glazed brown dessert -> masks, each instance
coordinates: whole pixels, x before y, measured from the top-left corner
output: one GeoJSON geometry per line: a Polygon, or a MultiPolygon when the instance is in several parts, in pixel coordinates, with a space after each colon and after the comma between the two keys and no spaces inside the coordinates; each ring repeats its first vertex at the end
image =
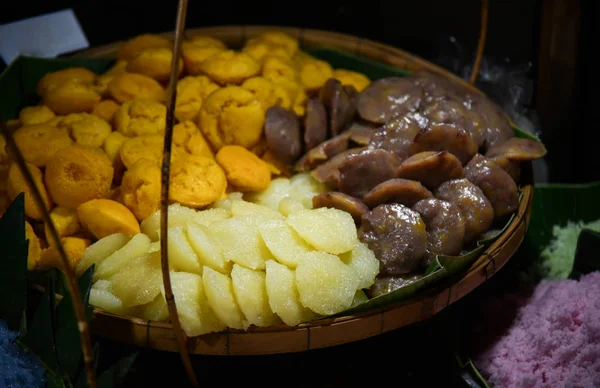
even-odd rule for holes
{"type": "Polygon", "coordinates": [[[509,121],[499,106],[484,96],[475,93],[450,80],[426,70],[420,70],[407,77],[390,77],[373,81],[360,92],[332,78],[309,97],[305,114],[299,129],[288,119],[290,129],[280,131],[301,132],[302,155],[290,152],[290,145],[277,140],[268,142],[273,154],[280,154],[296,171],[309,172],[317,181],[326,185],[330,192],[318,195],[313,201],[314,207],[328,207],[343,210],[351,214],[359,228],[359,239],[373,251],[380,262],[380,273],[369,294],[379,295],[406,284],[411,276],[423,276],[424,271],[439,255],[457,256],[469,251],[494,228],[503,226],[519,205],[520,164],[545,156],[546,148],[537,141],[515,137],[509,121]]]}

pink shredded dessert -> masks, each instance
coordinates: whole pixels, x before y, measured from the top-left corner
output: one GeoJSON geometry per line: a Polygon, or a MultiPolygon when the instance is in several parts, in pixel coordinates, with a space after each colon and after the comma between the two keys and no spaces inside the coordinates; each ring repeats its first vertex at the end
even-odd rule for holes
{"type": "MultiPolygon", "coordinates": [[[[579,281],[569,280],[545,280],[538,284],[530,297],[521,299],[510,296],[504,303],[505,310],[508,304],[517,308],[512,324],[496,341],[479,354],[474,363],[492,387],[512,388],[565,387],[571,388],[580,387],[585,388],[600,387],[600,272],[595,272],[581,277],[579,281]]],[[[495,309],[493,303],[488,306],[489,310],[496,310],[494,315],[486,314],[485,321],[498,325],[500,309],[495,309]]],[[[488,329],[488,322],[483,322],[482,330],[488,329]]]]}

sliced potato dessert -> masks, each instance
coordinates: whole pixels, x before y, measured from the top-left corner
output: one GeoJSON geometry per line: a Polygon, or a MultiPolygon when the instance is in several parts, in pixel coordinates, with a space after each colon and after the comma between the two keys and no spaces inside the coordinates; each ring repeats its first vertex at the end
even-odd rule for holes
{"type": "Polygon", "coordinates": [[[109,291],[92,287],[90,290],[89,304],[111,313],[119,315],[128,315],[129,309],[123,305],[122,301],[109,291]]]}
{"type": "MultiPolygon", "coordinates": [[[[187,224],[187,222],[197,217],[198,212],[194,209],[183,206],[178,203],[174,203],[168,206],[168,227],[183,226],[187,224]]],[[[160,218],[161,210],[159,209],[141,222],[140,226],[142,232],[150,237],[152,241],[157,241],[160,237],[160,218]]]]}
{"type": "Polygon", "coordinates": [[[259,228],[262,238],[266,245],[277,261],[288,266],[292,269],[295,269],[298,263],[298,259],[307,253],[313,250],[298,234],[295,230],[288,225],[284,220],[271,220],[262,224],[259,228]]]}
{"type": "Polygon", "coordinates": [[[117,251],[125,246],[129,239],[125,234],[117,233],[116,234],[110,235],[100,239],[85,249],[80,260],[77,264],[76,269],[76,275],[79,276],[85,272],[88,268],[94,264],[97,266],[104,260],[117,251]]]}
{"type": "Polygon", "coordinates": [[[367,245],[359,241],[355,246],[352,251],[344,253],[339,256],[342,261],[354,270],[359,280],[358,289],[365,289],[369,288],[374,284],[376,276],[379,274],[379,269],[380,263],[377,259],[373,251],[369,249],[367,245]]]}
{"type": "Polygon", "coordinates": [[[208,227],[193,222],[189,222],[187,226],[187,237],[191,247],[198,257],[202,266],[207,266],[215,270],[228,275],[231,271],[232,263],[224,259],[223,250],[219,242],[211,233],[208,227]]]}
{"type": "Polygon", "coordinates": [[[354,270],[342,262],[337,256],[323,252],[315,251],[306,254],[301,258],[296,269],[296,280],[300,301],[305,307],[321,315],[329,315],[341,312],[349,308],[352,303],[358,286],[359,280],[354,270]]]}
{"type": "Polygon", "coordinates": [[[146,254],[150,246],[150,238],[144,234],[141,233],[134,236],[121,248],[114,252],[99,264],[93,275],[93,280],[107,279],[118,272],[133,260],[146,254]]]}
{"type": "Polygon", "coordinates": [[[234,264],[231,274],[234,294],[238,304],[248,323],[260,327],[265,327],[273,325],[280,322],[279,317],[270,309],[266,287],[266,275],[264,271],[256,271],[234,264]]]}
{"type": "Polygon", "coordinates": [[[279,316],[284,323],[289,326],[295,326],[301,323],[310,321],[318,317],[314,312],[305,307],[300,303],[298,291],[296,285],[295,272],[284,265],[278,263],[274,260],[270,260],[266,262],[266,288],[270,306],[272,311],[279,316]]]}
{"type": "Polygon", "coordinates": [[[356,227],[353,218],[349,213],[333,208],[320,208],[316,209],[308,209],[295,212],[289,215],[287,219],[288,224],[299,234],[301,238],[318,250],[324,251],[333,254],[340,254],[352,250],[358,240],[356,227]]]}
{"type": "Polygon", "coordinates": [[[213,209],[207,209],[199,211],[191,218],[191,221],[206,227],[210,226],[212,223],[223,220],[227,218],[232,217],[230,211],[220,208],[215,208],[213,209]]]}
{"type": "Polygon", "coordinates": [[[189,243],[184,229],[187,224],[183,226],[178,226],[170,227],[168,231],[168,249],[169,261],[176,269],[191,273],[202,274],[202,267],[196,254],[189,243]]]}
{"type": "Polygon", "coordinates": [[[265,206],[241,200],[232,201],[231,212],[234,217],[239,216],[252,216],[259,217],[265,220],[276,219],[281,219],[284,217],[277,211],[265,206]]]}
{"type": "Polygon", "coordinates": [[[208,303],[218,318],[230,328],[239,329],[246,329],[248,324],[235,298],[232,279],[228,276],[213,270],[209,267],[204,267],[203,283],[208,303]]]}
{"type": "Polygon", "coordinates": [[[272,180],[268,188],[259,192],[246,194],[247,200],[254,203],[265,206],[273,210],[278,211],[280,201],[284,198],[289,196],[291,188],[289,179],[285,178],[277,178],[272,180]]]}
{"type": "MultiPolygon", "coordinates": [[[[173,293],[177,309],[178,314],[182,328],[188,336],[192,337],[213,332],[218,332],[226,329],[226,325],[218,319],[208,302],[201,275],[184,272],[175,272],[171,271],[170,275],[173,293]]],[[[161,283],[161,293],[164,299],[165,292],[164,287],[161,283]]]]}
{"type": "Polygon", "coordinates": [[[160,252],[146,253],[146,254],[133,260],[118,272],[110,278],[113,294],[119,298],[125,306],[129,307],[147,304],[154,300],[157,295],[160,294],[160,284],[162,284],[162,277],[160,257],[160,252]]]}

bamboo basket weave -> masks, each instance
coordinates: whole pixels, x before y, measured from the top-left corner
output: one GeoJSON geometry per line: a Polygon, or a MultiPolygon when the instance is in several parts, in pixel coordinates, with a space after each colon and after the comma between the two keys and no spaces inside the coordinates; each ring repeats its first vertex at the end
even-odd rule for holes
{"type": "MultiPolygon", "coordinates": [[[[190,338],[187,345],[190,354],[221,355],[257,355],[299,352],[343,344],[382,334],[429,318],[466,295],[499,271],[517,250],[523,240],[529,225],[533,193],[531,163],[523,164],[521,183],[522,198],[515,216],[500,237],[488,247],[484,252],[458,280],[450,286],[440,286],[424,290],[406,301],[354,315],[320,320],[292,327],[282,325],[265,328],[251,328],[247,331],[231,330],[190,338]]],[[[266,30],[280,30],[297,38],[302,49],[328,48],[345,51],[389,65],[411,71],[427,69],[447,77],[476,93],[484,94],[467,82],[444,69],[409,53],[381,43],[345,34],[319,30],[269,26],[221,26],[186,30],[187,37],[197,34],[208,35],[219,39],[231,47],[241,47],[246,39],[251,38],[266,30]]],[[[95,308],[91,326],[95,335],[146,348],[175,352],[179,352],[178,342],[172,324],[116,315],[95,308]]],[[[90,49],[73,55],[81,57],[113,57],[121,41],[90,49]]],[[[164,37],[172,38],[173,33],[162,33],[164,37]]]]}

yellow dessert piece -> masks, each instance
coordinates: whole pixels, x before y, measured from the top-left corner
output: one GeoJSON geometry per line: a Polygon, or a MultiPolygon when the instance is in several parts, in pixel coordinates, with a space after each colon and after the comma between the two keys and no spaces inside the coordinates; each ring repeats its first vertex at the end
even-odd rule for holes
{"type": "Polygon", "coordinates": [[[119,104],[112,100],[103,100],[96,104],[91,113],[96,116],[101,118],[105,120],[109,123],[113,123],[113,118],[115,114],[119,107],[119,104]]]}
{"type": "Polygon", "coordinates": [[[173,44],[170,40],[158,35],[146,33],[138,35],[124,42],[118,49],[116,55],[117,59],[128,60],[135,58],[139,53],[146,49],[153,48],[163,48],[172,49],[173,44]]]}
{"type": "Polygon", "coordinates": [[[147,218],[160,208],[161,186],[161,170],[159,166],[156,162],[145,159],[139,159],[124,173],[121,188],[122,201],[125,206],[130,209],[137,219],[141,221],[147,218]]]}
{"type": "MultiPolygon", "coordinates": [[[[139,136],[126,140],[121,148],[120,153],[121,159],[126,168],[130,168],[134,163],[141,159],[147,159],[160,165],[162,163],[162,159],[164,147],[164,138],[160,135],[149,135],[147,136],[139,136]]],[[[178,147],[172,147],[171,158],[171,162],[172,162],[182,157],[186,152],[178,147]]]]}
{"type": "Polygon", "coordinates": [[[49,89],[44,93],[43,98],[44,104],[57,114],[62,115],[66,115],[72,113],[87,112],[91,112],[93,108],[101,99],[101,95],[94,89],[93,85],[83,83],[75,81],[67,81],[49,89]]]}
{"type": "MultiPolygon", "coordinates": [[[[33,196],[33,192],[21,171],[19,167],[16,163],[12,163],[9,169],[7,187],[7,195],[11,202],[15,200],[18,195],[22,192],[24,193],[25,213],[29,218],[36,220],[43,220],[43,211],[38,205],[33,196]]],[[[52,207],[52,203],[43,182],[42,172],[39,168],[32,164],[26,162],[26,165],[40,194],[45,208],[50,211],[52,207]]]]}
{"type": "Polygon", "coordinates": [[[265,110],[272,106],[280,106],[286,109],[290,108],[292,104],[289,94],[284,87],[266,78],[260,76],[256,76],[248,79],[242,83],[242,87],[253,92],[256,98],[263,106],[265,110]]]}
{"type": "Polygon", "coordinates": [[[315,60],[311,61],[307,61],[302,65],[299,73],[301,82],[307,92],[314,92],[322,88],[328,79],[333,76],[333,69],[329,63],[321,60],[315,60]]]}
{"type": "Polygon", "coordinates": [[[126,72],[126,69],[128,61],[124,60],[117,60],[113,66],[108,70],[104,73],[98,76],[95,83],[95,90],[103,96],[108,96],[108,86],[109,84],[115,76],[126,72]]]}
{"type": "Polygon", "coordinates": [[[238,86],[228,86],[217,90],[208,96],[199,113],[199,127],[215,151],[226,145],[238,145],[249,148],[258,143],[262,134],[265,117],[265,110],[262,105],[250,91],[238,86]]]}
{"type": "Polygon", "coordinates": [[[1,133],[0,134],[0,165],[9,163],[9,156],[6,148],[7,148],[6,140],[5,136],[1,133]]]}
{"type": "Polygon", "coordinates": [[[227,50],[216,54],[203,61],[199,66],[201,72],[209,77],[220,85],[234,84],[239,85],[245,80],[256,75],[260,72],[260,64],[249,55],[231,50],[227,50]]]}
{"type": "Polygon", "coordinates": [[[220,198],[226,190],[227,182],[225,175],[222,169],[213,159],[202,156],[190,155],[184,158],[175,161],[171,167],[170,190],[170,200],[194,208],[203,207],[210,204],[220,198]]]}
{"type": "Polygon", "coordinates": [[[261,72],[262,76],[275,82],[283,85],[283,82],[288,81],[298,81],[299,76],[294,64],[291,60],[283,58],[270,56],[265,59],[262,65],[261,72]]]}
{"type": "Polygon", "coordinates": [[[242,51],[248,54],[258,61],[260,61],[267,56],[275,56],[290,59],[295,55],[298,50],[298,41],[289,35],[285,33],[274,31],[268,31],[260,34],[256,37],[247,40],[242,51]]]}
{"type": "Polygon", "coordinates": [[[105,120],[95,115],[87,113],[74,113],[66,116],[57,124],[57,128],[66,131],[75,142],[76,144],[94,147],[101,147],[103,144],[107,136],[111,133],[112,129],[109,123],[105,120]]]}
{"type": "MultiPolygon", "coordinates": [[[[77,266],[77,264],[81,259],[85,250],[91,245],[91,241],[92,240],[80,237],[64,237],[60,239],[70,267],[73,269],[77,266]]],[[[36,269],[42,270],[46,269],[55,268],[63,269],[64,267],[58,250],[54,245],[42,250],[39,263],[36,269]]]]}
{"type": "Polygon", "coordinates": [[[166,109],[165,105],[155,101],[143,99],[137,99],[124,102],[115,113],[114,118],[115,129],[124,135],[130,137],[144,135],[164,134],[166,123],[166,109]]]}
{"type": "MultiPolygon", "coordinates": [[[[158,47],[160,48],[148,48],[141,51],[136,57],[129,60],[126,69],[127,72],[142,74],[157,80],[157,81],[164,82],[169,80],[172,60],[172,50],[169,48],[158,47]]],[[[178,57],[178,76],[183,72],[183,61],[178,57]]]]}
{"type": "Polygon", "coordinates": [[[213,158],[215,157],[210,147],[201,132],[193,122],[188,120],[175,125],[173,129],[173,144],[191,154],[213,158]]]}
{"type": "Polygon", "coordinates": [[[69,136],[68,132],[47,124],[36,124],[22,127],[15,131],[13,135],[16,145],[26,161],[39,167],[43,167],[47,164],[48,160],[60,150],[71,145],[73,142],[69,136]]]}
{"type": "Polygon", "coordinates": [[[45,123],[53,119],[55,116],[54,112],[44,105],[34,106],[26,107],[21,110],[19,114],[19,120],[23,126],[27,125],[31,125],[45,123]]]}
{"type": "Polygon", "coordinates": [[[120,152],[123,145],[129,138],[125,136],[119,132],[111,132],[105,139],[102,147],[111,162],[113,166],[114,170],[113,180],[117,182],[121,180],[125,167],[121,159],[120,152]]]}
{"type": "Polygon", "coordinates": [[[81,67],[73,67],[45,74],[37,84],[36,91],[39,96],[43,97],[48,90],[68,82],[73,82],[91,85],[95,82],[97,75],[88,69],[81,67]]]}
{"type": "MultiPolygon", "coordinates": [[[[58,206],[54,208],[50,214],[51,221],[55,228],[59,238],[72,236],[80,232],[81,226],[76,209],[69,209],[58,206]]],[[[47,241],[50,246],[54,246],[54,241],[51,234],[49,225],[45,224],[45,236],[47,241]]]]}
{"type": "Polygon", "coordinates": [[[333,70],[333,77],[339,81],[345,86],[353,86],[358,92],[362,92],[370,83],[370,79],[366,76],[364,74],[349,70],[340,68],[333,70]]]}
{"type": "Polygon", "coordinates": [[[165,91],[159,82],[152,78],[142,74],[124,72],[113,77],[107,87],[108,94],[119,103],[123,103],[131,100],[140,99],[162,102],[165,98],[165,91]]]}
{"type": "Polygon", "coordinates": [[[72,145],[55,154],[46,165],[45,180],[50,196],[59,206],[72,209],[89,200],[107,197],[110,192],[114,170],[108,157],[101,149],[78,145],[72,145]]]}
{"type": "Polygon", "coordinates": [[[269,185],[271,181],[271,170],[267,164],[257,156],[243,147],[231,145],[220,149],[216,156],[216,160],[225,172],[228,182],[233,185],[241,191],[261,191],[266,189],[269,185]]]}
{"type": "Polygon", "coordinates": [[[218,85],[205,76],[187,76],[178,81],[177,86],[177,93],[175,110],[174,114],[178,121],[193,120],[195,121],[202,105],[205,99],[215,90],[219,89],[219,85],[218,85]]]}
{"type": "Polygon", "coordinates": [[[187,74],[197,75],[202,73],[201,68],[202,63],[208,58],[212,56],[227,50],[226,46],[221,42],[217,40],[213,41],[214,37],[209,39],[196,39],[182,42],[181,52],[187,74]]]}
{"type": "Polygon", "coordinates": [[[118,202],[111,200],[102,198],[88,201],[81,204],[77,207],[77,212],[82,226],[93,234],[97,240],[116,233],[122,233],[127,236],[131,236],[140,233],[140,229],[139,224],[133,213],[124,205],[118,202]]]}

